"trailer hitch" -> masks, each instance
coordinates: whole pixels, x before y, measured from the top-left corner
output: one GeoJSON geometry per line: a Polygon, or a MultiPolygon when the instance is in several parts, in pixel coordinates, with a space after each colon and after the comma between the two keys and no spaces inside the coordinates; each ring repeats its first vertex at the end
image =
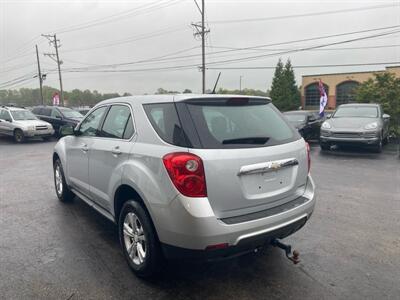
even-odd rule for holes
{"type": "Polygon", "coordinates": [[[293,254],[291,245],[287,245],[281,242],[277,239],[273,239],[271,242],[271,245],[275,247],[277,247],[285,251],[285,256],[295,264],[298,264],[300,261],[299,257],[299,253],[297,250],[293,250],[293,254]]]}

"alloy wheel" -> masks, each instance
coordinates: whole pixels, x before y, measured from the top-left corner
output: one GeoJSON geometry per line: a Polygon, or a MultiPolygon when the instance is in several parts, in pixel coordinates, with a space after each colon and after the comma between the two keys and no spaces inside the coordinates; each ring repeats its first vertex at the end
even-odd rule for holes
{"type": "Polygon", "coordinates": [[[131,261],[138,266],[143,264],[146,260],[147,248],[146,239],[144,229],[141,222],[137,216],[133,212],[129,212],[125,217],[123,225],[123,235],[125,247],[131,261]]]}
{"type": "Polygon", "coordinates": [[[57,165],[55,169],[55,180],[56,190],[58,195],[62,195],[63,189],[63,184],[62,175],[60,167],[60,165],[57,165]]]}

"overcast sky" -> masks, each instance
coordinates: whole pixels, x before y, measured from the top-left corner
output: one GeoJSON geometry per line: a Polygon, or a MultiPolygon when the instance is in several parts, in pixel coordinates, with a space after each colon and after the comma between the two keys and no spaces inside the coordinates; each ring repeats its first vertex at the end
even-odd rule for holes
{"type": "MultiPolygon", "coordinates": [[[[57,64],[42,54],[55,52],[46,39],[39,34],[56,33],[61,45],[59,50],[62,63],[64,90],[70,90],[74,88],[96,90],[100,92],[129,92],[133,94],[154,93],[159,86],[169,90],[183,91],[186,87],[195,92],[201,92],[201,74],[197,68],[201,63],[201,42],[193,36],[194,31],[190,24],[201,20],[200,14],[193,0],[103,1],[0,1],[0,85],[17,78],[30,78],[37,70],[34,45],[38,43],[42,67],[48,75],[45,84],[58,88],[58,75],[53,71],[57,64]],[[111,68],[100,67],[96,73],[81,72],[77,73],[67,72],[97,65],[142,61],[146,62],[111,68]],[[102,72],[106,70],[130,70],[124,73],[102,72]],[[173,66],[190,66],[185,69],[171,70],[173,66]],[[149,61],[147,60],[166,56],[165,60],[149,61]],[[193,56],[177,59],[170,58],[188,55],[193,56]]],[[[400,28],[395,28],[317,40],[284,44],[248,50],[213,53],[233,48],[240,48],[281,43],[322,36],[400,25],[400,1],[240,1],[206,0],[206,19],[210,32],[207,37],[207,63],[263,55],[263,57],[247,61],[231,61],[208,66],[215,68],[275,66],[280,55],[283,60],[290,58],[294,66],[388,62],[400,61],[400,33],[343,44],[334,45],[316,50],[275,55],[276,53],[389,32],[400,28]],[[306,15],[327,11],[350,10],[328,14],[306,15]],[[305,16],[282,18],[275,17],[301,14],[305,16]],[[337,48],[364,48],[341,50],[337,48]],[[359,9],[372,6],[374,9],[359,9]],[[265,19],[250,21],[247,19],[265,19]]],[[[242,75],[242,87],[265,90],[270,87],[274,69],[258,70],[241,70],[223,69],[219,86],[231,89],[239,88],[239,79],[242,75]]],[[[295,68],[296,77],[299,85],[302,75],[351,71],[380,70],[385,66],[354,66],[329,68],[295,68]]],[[[207,70],[207,88],[212,88],[220,70],[207,70]]],[[[37,79],[19,82],[9,87],[38,87],[37,79]]]]}

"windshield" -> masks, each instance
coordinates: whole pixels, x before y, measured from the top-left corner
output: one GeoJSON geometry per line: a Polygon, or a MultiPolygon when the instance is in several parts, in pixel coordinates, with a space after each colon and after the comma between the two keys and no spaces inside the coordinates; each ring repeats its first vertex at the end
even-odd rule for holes
{"type": "Polygon", "coordinates": [[[31,112],[27,110],[13,110],[15,111],[10,111],[14,120],[18,121],[21,120],[35,120],[37,119],[35,115],[31,112]]]}
{"type": "Polygon", "coordinates": [[[67,108],[59,108],[59,109],[66,118],[83,118],[83,115],[77,111],[67,108]]]}
{"type": "Polygon", "coordinates": [[[292,123],[300,123],[305,122],[306,118],[306,115],[302,114],[284,114],[288,121],[292,123]]]}
{"type": "Polygon", "coordinates": [[[339,107],[333,116],[333,118],[348,117],[353,117],[372,118],[377,118],[378,116],[378,111],[377,107],[369,106],[346,106],[342,107],[339,107]]]}

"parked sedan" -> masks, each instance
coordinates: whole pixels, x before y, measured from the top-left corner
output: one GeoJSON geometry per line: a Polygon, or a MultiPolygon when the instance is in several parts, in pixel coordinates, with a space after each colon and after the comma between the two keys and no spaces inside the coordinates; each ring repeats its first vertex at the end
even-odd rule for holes
{"type": "Polygon", "coordinates": [[[329,150],[331,145],[358,145],[369,146],[376,152],[381,152],[383,143],[387,142],[388,136],[388,130],[390,117],[388,114],[384,114],[380,104],[345,104],[340,106],[339,106],[330,119],[326,120],[321,126],[320,145],[322,150],[329,150]]]}
{"type": "Polygon", "coordinates": [[[62,126],[67,125],[74,127],[82,120],[83,116],[82,114],[76,111],[66,107],[48,106],[37,106],[32,109],[32,112],[42,120],[49,122],[54,128],[56,135],[59,135],[59,131],[62,126]]]}
{"type": "Polygon", "coordinates": [[[46,122],[40,120],[27,109],[14,107],[8,107],[4,106],[0,108],[0,134],[12,136],[14,137],[15,142],[19,143],[23,142],[27,138],[34,137],[38,137],[47,138],[52,136],[54,132],[52,125],[46,122]]]}
{"type": "Polygon", "coordinates": [[[320,129],[323,119],[319,116],[318,112],[307,111],[303,111],[293,111],[285,112],[284,114],[286,118],[299,132],[305,140],[315,139],[319,139],[320,133],[320,129]]]}

